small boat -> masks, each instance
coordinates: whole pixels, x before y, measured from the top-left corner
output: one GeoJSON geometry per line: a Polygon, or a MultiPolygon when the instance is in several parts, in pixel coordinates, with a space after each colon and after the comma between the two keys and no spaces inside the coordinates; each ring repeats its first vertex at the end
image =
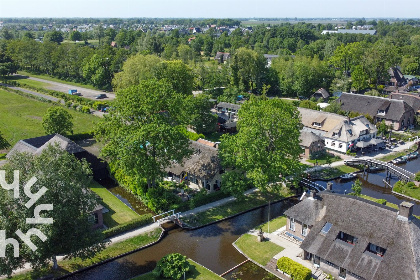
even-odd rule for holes
{"type": "Polygon", "coordinates": [[[393,164],[400,164],[405,163],[407,162],[407,158],[403,157],[398,157],[391,161],[393,164]]]}
{"type": "Polygon", "coordinates": [[[354,173],[346,173],[348,174],[344,174],[340,176],[340,179],[345,180],[350,180],[356,177],[357,175],[354,173]]]}
{"type": "Polygon", "coordinates": [[[413,152],[407,155],[408,156],[408,160],[416,159],[418,157],[419,153],[416,151],[414,152],[413,152]]]}

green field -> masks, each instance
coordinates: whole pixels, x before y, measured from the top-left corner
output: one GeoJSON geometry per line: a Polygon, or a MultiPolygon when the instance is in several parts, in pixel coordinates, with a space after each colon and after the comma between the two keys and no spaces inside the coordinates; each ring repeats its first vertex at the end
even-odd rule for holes
{"type": "Polygon", "coordinates": [[[284,250],[284,248],[280,246],[269,241],[258,242],[257,236],[248,234],[243,234],[235,243],[240,250],[248,257],[263,266],[267,265],[268,262],[277,254],[284,250]]]}
{"type": "MultiPolygon", "coordinates": [[[[199,264],[191,260],[188,260],[190,264],[190,269],[186,275],[186,280],[216,280],[223,279],[223,278],[212,272],[207,269],[199,264]]],[[[151,273],[147,273],[134,278],[131,280],[159,280],[161,279],[156,277],[151,273]]]]}
{"type": "Polygon", "coordinates": [[[129,222],[139,217],[139,215],[131,209],[110,192],[104,187],[98,184],[94,180],[90,187],[91,191],[92,190],[101,197],[103,201],[102,205],[110,211],[103,215],[105,225],[110,228],[115,226],[129,222]]]}
{"type": "MultiPolygon", "coordinates": [[[[38,78],[50,81],[57,82],[65,84],[72,85],[77,87],[81,87],[91,89],[96,90],[98,89],[92,86],[93,85],[88,85],[79,83],[66,81],[62,80],[46,75],[40,75],[34,74],[27,72],[23,71],[19,71],[18,74],[22,75],[27,76],[38,78]]],[[[19,82],[21,82],[20,80],[19,82]]]]}
{"type": "Polygon", "coordinates": [[[263,232],[270,233],[271,233],[281,228],[286,225],[287,221],[287,217],[285,216],[281,216],[274,219],[270,220],[269,224],[268,222],[264,224],[257,228],[261,228],[263,232]],[[269,231],[268,229],[269,227],[269,231]]]}
{"type": "MultiPolygon", "coordinates": [[[[42,126],[42,118],[49,107],[53,106],[52,104],[21,96],[17,94],[3,90],[0,90],[0,130],[5,138],[13,146],[18,140],[46,135],[42,126]]],[[[90,132],[94,129],[94,123],[100,119],[92,115],[81,113],[66,108],[73,117],[74,128],[73,129],[75,134],[90,132]]]]}
{"type": "Polygon", "coordinates": [[[29,78],[22,78],[22,76],[9,76],[4,78],[9,81],[15,81],[23,85],[26,85],[34,87],[43,88],[47,88],[47,87],[49,84],[43,82],[27,79],[29,78]]]}

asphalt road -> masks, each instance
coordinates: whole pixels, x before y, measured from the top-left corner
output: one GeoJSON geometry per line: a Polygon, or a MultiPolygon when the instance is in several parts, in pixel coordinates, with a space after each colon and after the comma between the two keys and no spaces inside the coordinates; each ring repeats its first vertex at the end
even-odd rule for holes
{"type": "MultiPolygon", "coordinates": [[[[46,88],[52,90],[59,91],[67,94],[70,89],[76,89],[82,94],[81,96],[92,100],[96,100],[95,97],[100,94],[104,94],[104,92],[107,96],[107,97],[100,100],[111,100],[115,99],[115,94],[112,92],[106,92],[98,90],[94,90],[76,86],[66,84],[47,80],[33,77],[28,77],[28,79],[41,82],[47,84],[46,88]]],[[[17,75],[16,76],[26,77],[28,76],[17,75]]]]}

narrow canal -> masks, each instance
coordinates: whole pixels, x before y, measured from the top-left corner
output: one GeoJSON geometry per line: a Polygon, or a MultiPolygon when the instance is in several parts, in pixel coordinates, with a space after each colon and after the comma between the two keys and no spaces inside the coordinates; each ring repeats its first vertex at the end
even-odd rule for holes
{"type": "MultiPolygon", "coordinates": [[[[112,279],[129,279],[137,275],[151,271],[155,266],[157,261],[167,254],[177,252],[183,254],[208,268],[218,274],[222,274],[236,265],[244,261],[245,257],[236,251],[232,244],[241,235],[267,221],[268,217],[268,207],[262,207],[231,219],[195,230],[188,231],[179,228],[171,229],[161,242],[153,246],[116,260],[76,275],[68,279],[99,279],[103,280],[112,279]]],[[[264,278],[266,272],[257,266],[247,265],[244,273],[239,272],[241,280],[258,280],[264,278]]],[[[279,216],[294,203],[292,200],[272,204],[270,208],[270,217],[273,218],[279,216]]]]}
{"type": "MultiPolygon", "coordinates": [[[[267,221],[268,213],[268,206],[246,213],[231,219],[195,230],[189,231],[176,228],[169,231],[162,241],[155,245],[127,256],[75,275],[69,279],[99,279],[104,280],[111,279],[124,280],[151,271],[155,266],[157,261],[169,253],[178,252],[198,262],[216,273],[220,274],[226,271],[245,260],[244,256],[238,253],[232,244],[239,236],[267,221]]],[[[363,185],[362,193],[377,198],[383,198],[390,202],[397,204],[401,203],[405,199],[391,193],[390,189],[385,187],[383,180],[387,176],[384,172],[357,175],[363,185]]],[[[251,263],[249,263],[234,272],[238,275],[238,279],[247,280],[261,280],[266,275],[266,271],[251,263]]],[[[271,218],[277,217],[293,204],[293,200],[271,205],[270,214],[271,218]]],[[[352,181],[346,182],[335,180],[333,187],[334,191],[340,193],[351,192],[352,181]]],[[[420,172],[420,158],[400,166],[412,172],[420,172]]],[[[116,188],[110,191],[128,199],[130,195],[116,188]]],[[[420,203],[415,203],[414,214],[420,215],[420,203]]],[[[230,273],[225,279],[234,279],[230,273]]],[[[130,205],[134,205],[136,201],[127,201],[130,205]]],[[[391,184],[395,183],[398,179],[392,178],[391,184]]],[[[324,187],[327,183],[319,181],[324,187]]],[[[139,209],[135,211],[143,211],[139,209]]]]}

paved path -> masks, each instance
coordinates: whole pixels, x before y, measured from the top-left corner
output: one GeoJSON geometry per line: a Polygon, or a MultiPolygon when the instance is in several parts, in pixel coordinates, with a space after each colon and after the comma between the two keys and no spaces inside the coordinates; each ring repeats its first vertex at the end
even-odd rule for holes
{"type": "Polygon", "coordinates": [[[30,94],[40,97],[44,98],[45,99],[50,100],[54,102],[57,102],[61,99],[58,99],[58,98],[43,94],[33,91],[18,87],[13,86],[11,85],[0,83],[0,85],[7,87],[11,89],[21,91],[30,94]]]}
{"type": "Polygon", "coordinates": [[[80,86],[76,86],[63,83],[57,82],[52,81],[28,76],[17,75],[15,76],[26,77],[31,80],[37,81],[50,85],[46,88],[53,90],[59,91],[67,94],[70,89],[76,89],[81,93],[83,98],[84,97],[89,99],[96,100],[94,96],[105,93],[108,97],[101,100],[111,100],[115,99],[115,94],[112,92],[106,92],[98,90],[94,90],[86,88],[80,86]]]}

